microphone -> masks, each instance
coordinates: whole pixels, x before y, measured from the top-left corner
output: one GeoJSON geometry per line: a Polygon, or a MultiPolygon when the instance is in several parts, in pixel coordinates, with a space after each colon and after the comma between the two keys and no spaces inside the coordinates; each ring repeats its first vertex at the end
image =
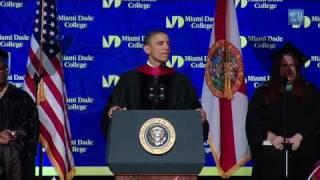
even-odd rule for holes
{"type": "Polygon", "coordinates": [[[158,77],[155,77],[154,82],[150,85],[148,90],[149,92],[148,97],[152,102],[157,103],[158,103],[166,98],[166,85],[164,84],[160,84],[159,81],[158,77]]]}
{"type": "Polygon", "coordinates": [[[159,77],[155,76],[153,82],[149,87],[149,93],[148,95],[149,99],[153,102],[158,102],[158,96],[157,98],[158,94],[157,92],[158,86],[158,78],[159,77]]]}
{"type": "Polygon", "coordinates": [[[155,94],[154,93],[154,89],[155,89],[153,85],[152,84],[149,88],[149,91],[148,96],[151,101],[154,101],[155,94]]]}
{"type": "Polygon", "coordinates": [[[159,86],[160,96],[159,94],[160,100],[164,100],[165,98],[166,87],[165,84],[160,84],[159,86]]]}
{"type": "Polygon", "coordinates": [[[281,79],[281,84],[283,85],[286,92],[291,92],[293,88],[293,85],[291,84],[289,84],[289,80],[287,76],[283,76],[281,79]]]}
{"type": "Polygon", "coordinates": [[[283,85],[287,85],[289,81],[287,76],[285,74],[282,78],[281,76],[281,84],[283,85]]]}
{"type": "Polygon", "coordinates": [[[285,89],[287,92],[291,92],[293,88],[293,85],[291,84],[286,84],[285,89]]]}

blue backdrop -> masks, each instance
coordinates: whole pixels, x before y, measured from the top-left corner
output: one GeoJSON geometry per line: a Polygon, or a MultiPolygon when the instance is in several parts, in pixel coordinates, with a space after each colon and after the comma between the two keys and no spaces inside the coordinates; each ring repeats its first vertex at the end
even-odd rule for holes
{"type": "MultiPolygon", "coordinates": [[[[102,168],[102,172],[95,170],[93,174],[107,174],[111,172],[104,171],[106,165],[105,156],[106,143],[103,137],[100,124],[103,109],[106,104],[110,94],[118,80],[121,73],[145,63],[147,58],[142,50],[144,34],[152,30],[159,29],[167,31],[171,39],[171,56],[168,65],[185,74],[190,78],[200,98],[203,79],[203,74],[207,56],[211,31],[213,27],[215,0],[57,0],[57,7],[59,26],[61,34],[56,38],[62,43],[63,61],[68,97],[67,102],[72,134],[75,163],[77,167],[87,167],[102,168]]],[[[258,86],[269,78],[270,54],[284,43],[290,41],[294,43],[308,55],[309,59],[305,66],[304,72],[308,79],[317,85],[320,85],[320,47],[318,43],[320,39],[319,33],[320,27],[320,0],[236,0],[236,4],[244,63],[248,96],[251,97],[254,91],[258,86]]],[[[10,52],[10,72],[9,81],[21,88],[26,68],[26,64],[30,46],[30,40],[35,14],[36,0],[0,0],[0,47],[10,52]]],[[[207,158],[206,167],[214,166],[209,146],[205,144],[207,158]]],[[[49,161],[45,158],[44,166],[50,166],[49,161]]],[[[216,171],[208,171],[203,174],[216,174],[216,171]]],[[[90,173],[84,170],[83,174],[90,173]]]]}

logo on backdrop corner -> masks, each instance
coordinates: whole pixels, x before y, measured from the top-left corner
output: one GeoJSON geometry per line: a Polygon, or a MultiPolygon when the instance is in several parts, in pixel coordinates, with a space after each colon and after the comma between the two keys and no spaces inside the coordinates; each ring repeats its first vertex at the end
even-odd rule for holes
{"type": "Polygon", "coordinates": [[[121,44],[121,40],[119,36],[113,35],[108,35],[108,37],[107,39],[104,35],[102,38],[102,47],[105,48],[109,48],[113,47],[116,48],[120,46],[121,44]]]}
{"type": "Polygon", "coordinates": [[[305,68],[309,68],[311,64],[311,60],[309,59],[305,62],[304,66],[305,68]]]}
{"type": "Polygon", "coordinates": [[[310,17],[306,16],[303,17],[304,21],[303,19],[304,22],[301,24],[294,24],[290,26],[293,28],[303,28],[301,27],[305,28],[309,28],[311,24],[311,20],[310,17]]]}
{"type": "Polygon", "coordinates": [[[176,67],[177,67],[179,68],[183,66],[185,61],[183,57],[181,56],[174,55],[171,57],[171,61],[170,59],[166,62],[166,66],[171,68],[176,67]]]}
{"type": "Polygon", "coordinates": [[[241,48],[242,48],[246,47],[248,42],[246,37],[244,36],[240,36],[240,42],[241,48]]]}
{"type": "Polygon", "coordinates": [[[103,8],[111,8],[112,7],[117,8],[121,5],[121,1],[123,0],[102,0],[102,4],[103,8]]]}
{"type": "Polygon", "coordinates": [[[293,27],[299,27],[304,24],[304,9],[288,9],[288,24],[292,26],[293,27]]]}
{"type": "Polygon", "coordinates": [[[166,17],[166,28],[175,28],[173,27],[182,28],[184,25],[184,18],[181,16],[171,16],[171,17],[170,19],[167,15],[166,17]]]}
{"type": "Polygon", "coordinates": [[[107,79],[105,76],[102,76],[102,87],[105,88],[109,88],[116,85],[118,82],[120,78],[118,75],[108,75],[107,79]]]}
{"type": "Polygon", "coordinates": [[[248,0],[235,0],[235,7],[237,8],[239,4],[241,8],[245,8],[247,6],[248,2],[248,0]]]}

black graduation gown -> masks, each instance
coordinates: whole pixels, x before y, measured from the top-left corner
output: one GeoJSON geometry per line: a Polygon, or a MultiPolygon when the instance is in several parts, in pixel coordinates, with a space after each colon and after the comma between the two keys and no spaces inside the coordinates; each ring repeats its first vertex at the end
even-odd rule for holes
{"type": "Polygon", "coordinates": [[[18,137],[15,141],[11,141],[8,145],[0,145],[0,167],[3,171],[3,176],[0,175],[0,179],[30,179],[34,174],[34,158],[36,153],[36,149],[38,138],[38,112],[35,104],[31,97],[24,91],[13,86],[9,84],[7,91],[5,93],[0,100],[0,131],[8,129],[16,132],[18,137]]]}
{"type": "MultiPolygon", "coordinates": [[[[173,71],[173,69],[162,67],[159,73],[153,71],[147,65],[141,67],[136,70],[130,71],[122,75],[113,92],[110,99],[108,107],[116,106],[125,107],[130,110],[131,109],[181,109],[179,110],[188,109],[195,109],[201,107],[200,103],[190,82],[187,77],[177,72],[173,71]],[[155,84],[155,82],[159,86],[163,85],[164,89],[163,95],[165,96],[163,100],[159,100],[159,103],[152,103],[149,97],[150,93],[153,94],[150,90],[155,84]]],[[[161,91],[157,93],[161,95],[161,91]]]]}
{"type": "MultiPolygon", "coordinates": [[[[122,75],[110,97],[107,107],[104,114],[105,119],[104,130],[106,132],[110,120],[106,118],[108,110],[113,106],[125,107],[129,110],[136,110],[142,109],[146,110],[151,109],[176,110],[193,110],[202,107],[193,88],[191,83],[187,77],[173,70],[172,68],[164,67],[153,68],[147,65],[145,65],[122,75]],[[155,103],[150,99],[150,94],[164,95],[163,99],[159,98],[159,102],[155,103]],[[164,89],[162,93],[161,90],[151,91],[150,88],[160,89],[162,86],[164,89]]],[[[208,127],[208,123],[204,122],[204,137],[207,138],[208,127]]]]}
{"type": "MultiPolygon", "coordinates": [[[[252,155],[253,163],[253,176],[258,179],[283,178],[285,173],[285,158],[284,151],[277,150],[272,146],[262,146],[262,141],[267,139],[267,131],[271,131],[278,135],[283,136],[283,120],[282,116],[283,102],[283,96],[280,96],[278,99],[271,103],[266,103],[268,84],[267,84],[255,90],[256,91],[250,102],[247,117],[246,131],[252,155]]],[[[319,145],[319,139],[320,117],[318,113],[320,109],[320,99],[315,87],[310,85],[305,85],[311,93],[311,99],[305,103],[302,102],[289,91],[287,97],[287,129],[288,137],[291,137],[297,133],[299,133],[304,137],[298,150],[293,152],[289,150],[289,177],[292,179],[306,179],[318,157],[320,152],[319,145]]]]}

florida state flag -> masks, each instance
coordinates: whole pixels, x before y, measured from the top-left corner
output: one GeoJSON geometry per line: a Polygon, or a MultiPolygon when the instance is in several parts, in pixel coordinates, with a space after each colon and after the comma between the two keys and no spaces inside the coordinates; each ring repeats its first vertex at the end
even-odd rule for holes
{"type": "Polygon", "coordinates": [[[233,0],[216,0],[215,21],[214,28],[211,35],[210,47],[205,71],[201,102],[206,112],[210,126],[209,133],[209,143],[218,169],[221,176],[226,177],[230,176],[250,159],[249,148],[245,131],[245,123],[248,104],[244,79],[244,72],[237,19],[233,0]]]}

